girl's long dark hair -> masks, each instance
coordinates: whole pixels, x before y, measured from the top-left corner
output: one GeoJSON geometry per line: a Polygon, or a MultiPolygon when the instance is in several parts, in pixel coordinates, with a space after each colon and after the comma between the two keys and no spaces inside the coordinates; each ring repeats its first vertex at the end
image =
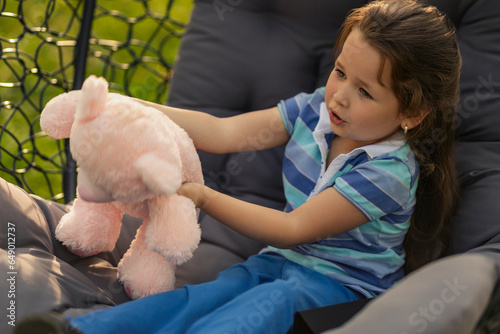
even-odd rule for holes
{"type": "Polygon", "coordinates": [[[416,204],[411,219],[411,224],[404,243],[406,254],[405,270],[409,272],[446,253],[449,245],[449,226],[458,201],[458,180],[453,157],[454,123],[459,95],[459,82],[461,63],[461,58],[454,29],[451,23],[435,7],[422,4],[416,1],[385,0],[372,2],[351,12],[341,30],[335,48],[338,56],[347,37],[353,29],[359,29],[364,35],[366,41],[380,52],[384,61],[389,61],[391,68],[391,87],[400,103],[402,114],[406,116],[418,116],[422,111],[429,112],[420,125],[408,131],[406,138],[420,165],[420,173],[416,196],[416,204]]]}

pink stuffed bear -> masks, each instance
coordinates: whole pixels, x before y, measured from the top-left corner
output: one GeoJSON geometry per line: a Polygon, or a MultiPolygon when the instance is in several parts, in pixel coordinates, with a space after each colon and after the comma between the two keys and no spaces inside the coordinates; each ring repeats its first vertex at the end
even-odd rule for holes
{"type": "Polygon", "coordinates": [[[174,285],[175,266],[188,260],[198,245],[201,233],[197,221],[197,212],[192,201],[175,193],[181,184],[186,181],[203,183],[200,161],[192,141],[184,130],[159,111],[120,94],[108,93],[108,84],[105,79],[92,76],[85,81],[82,90],[61,94],[48,102],[41,115],[40,123],[43,130],[56,139],[69,138],[72,155],[79,165],[77,197],[70,211],[60,221],[56,230],[56,236],[69,250],[81,256],[89,256],[100,252],[113,250],[120,232],[123,213],[142,218],[143,222],[130,247],[118,265],[119,276],[131,298],[138,298],[172,289],[174,285]]]}

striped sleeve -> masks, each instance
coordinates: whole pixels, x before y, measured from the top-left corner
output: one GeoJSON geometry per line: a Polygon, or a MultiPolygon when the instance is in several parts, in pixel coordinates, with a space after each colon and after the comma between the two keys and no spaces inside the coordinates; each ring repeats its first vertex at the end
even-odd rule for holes
{"type": "Polygon", "coordinates": [[[278,105],[285,127],[290,136],[293,132],[294,126],[299,114],[300,109],[301,111],[300,105],[302,101],[304,101],[307,94],[302,93],[290,99],[281,101],[278,105]]]}
{"type": "Polygon", "coordinates": [[[298,118],[300,118],[299,115],[305,111],[309,111],[309,106],[311,102],[315,100],[319,100],[320,102],[324,100],[324,86],[316,90],[313,94],[301,93],[293,97],[286,100],[282,100],[278,105],[285,127],[289,135],[291,136],[294,130],[295,125],[298,118]]]}
{"type": "Polygon", "coordinates": [[[386,159],[374,160],[361,164],[345,174],[341,176],[335,181],[334,188],[338,191],[366,215],[370,221],[378,219],[386,215],[397,211],[406,210],[413,198],[411,189],[412,175],[409,169],[402,161],[395,157],[386,159]]]}

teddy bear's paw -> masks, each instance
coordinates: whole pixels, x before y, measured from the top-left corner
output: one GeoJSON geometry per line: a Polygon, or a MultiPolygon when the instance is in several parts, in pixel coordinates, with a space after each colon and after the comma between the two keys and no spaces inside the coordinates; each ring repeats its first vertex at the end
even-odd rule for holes
{"type": "MultiPolygon", "coordinates": [[[[135,282],[136,280],[132,278],[127,276],[128,277],[120,277],[120,281],[121,281],[128,296],[132,299],[137,299],[156,294],[168,291],[173,290],[174,286],[174,280],[172,276],[172,278],[164,277],[153,279],[153,277],[148,277],[149,281],[144,281],[139,283],[135,282]],[[159,282],[151,282],[154,280],[159,282]],[[171,280],[171,282],[168,281],[171,280]]],[[[173,273],[171,275],[173,276],[173,273]]]]}
{"type": "Polygon", "coordinates": [[[90,251],[90,252],[79,249],[74,249],[68,246],[66,246],[66,249],[71,252],[81,257],[86,257],[93,256],[100,253],[100,251],[90,251]]]}
{"type": "Polygon", "coordinates": [[[197,224],[195,228],[186,233],[178,234],[174,232],[163,239],[163,241],[157,242],[157,238],[151,237],[146,239],[150,251],[159,253],[168,261],[170,261],[178,265],[188,261],[192,256],[194,251],[198,246],[201,236],[201,232],[197,224]]]}
{"type": "Polygon", "coordinates": [[[176,251],[170,250],[164,251],[160,253],[166,260],[174,263],[177,265],[179,265],[186,262],[187,261],[192,258],[194,250],[197,248],[193,247],[188,249],[184,249],[181,251],[176,251]]]}
{"type": "Polygon", "coordinates": [[[173,290],[173,286],[160,289],[145,290],[139,289],[141,288],[134,289],[123,283],[124,289],[128,297],[133,300],[143,298],[152,295],[168,291],[173,290]]]}
{"type": "MultiPolygon", "coordinates": [[[[64,244],[63,245],[68,251],[81,257],[86,257],[94,255],[99,253],[105,249],[106,245],[102,243],[95,243],[95,241],[90,238],[84,236],[82,232],[74,233],[71,225],[64,224],[68,220],[62,220],[56,229],[55,237],[64,244]]],[[[70,216],[65,218],[71,218],[70,216]]]]}
{"type": "Polygon", "coordinates": [[[161,207],[161,215],[156,212],[150,211],[152,222],[147,226],[145,238],[149,250],[160,254],[168,260],[178,264],[185,262],[191,258],[193,252],[197,247],[201,238],[201,230],[197,221],[197,212],[192,201],[186,197],[174,195],[161,207]]]}
{"type": "Polygon", "coordinates": [[[128,286],[124,285],[125,291],[129,298],[134,299],[132,296],[132,292],[128,286]]]}
{"type": "Polygon", "coordinates": [[[75,240],[68,240],[64,242],[63,241],[63,245],[68,251],[81,257],[87,257],[95,255],[101,252],[102,252],[102,247],[92,248],[85,247],[81,244],[79,242],[75,242],[75,240]]]}
{"type": "Polygon", "coordinates": [[[101,204],[97,203],[91,203],[76,199],[70,211],[62,217],[56,229],[55,234],[56,238],[70,251],[80,256],[90,256],[105,251],[109,251],[113,250],[120,232],[122,212],[110,203],[101,204]]]}
{"type": "Polygon", "coordinates": [[[123,284],[127,293],[132,299],[136,299],[155,294],[171,290],[174,288],[175,276],[175,266],[173,263],[166,261],[163,257],[156,253],[150,252],[141,245],[134,243],[124,256],[118,265],[119,279],[123,284]]]}

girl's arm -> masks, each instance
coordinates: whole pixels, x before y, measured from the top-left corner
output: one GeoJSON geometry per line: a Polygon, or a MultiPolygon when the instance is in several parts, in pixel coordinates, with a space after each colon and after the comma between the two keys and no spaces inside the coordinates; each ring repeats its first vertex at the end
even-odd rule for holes
{"type": "Polygon", "coordinates": [[[146,101],[135,99],[134,100],[146,106],[152,107],[164,113],[187,132],[192,139],[196,148],[203,151],[220,154],[227,153],[257,151],[279,146],[285,144],[289,138],[280,114],[278,107],[246,113],[226,118],[219,118],[203,112],[175,108],[146,101]]]}
{"type": "Polygon", "coordinates": [[[186,183],[177,192],[192,199],[196,205],[206,213],[238,232],[250,238],[278,248],[291,248],[301,244],[318,241],[330,236],[346,232],[367,222],[367,217],[355,206],[333,188],[326,189],[293,211],[288,213],[242,201],[218,192],[208,187],[192,183],[186,183]]]}

